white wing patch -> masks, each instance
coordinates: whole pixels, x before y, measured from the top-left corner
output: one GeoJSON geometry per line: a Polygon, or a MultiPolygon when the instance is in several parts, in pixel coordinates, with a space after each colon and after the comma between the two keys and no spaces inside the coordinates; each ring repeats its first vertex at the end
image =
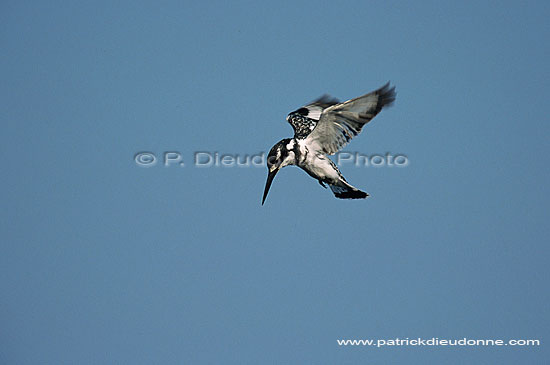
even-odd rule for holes
{"type": "Polygon", "coordinates": [[[308,113],[307,117],[313,119],[317,121],[319,120],[321,115],[324,109],[318,106],[310,105],[306,107],[308,109],[308,113]]]}

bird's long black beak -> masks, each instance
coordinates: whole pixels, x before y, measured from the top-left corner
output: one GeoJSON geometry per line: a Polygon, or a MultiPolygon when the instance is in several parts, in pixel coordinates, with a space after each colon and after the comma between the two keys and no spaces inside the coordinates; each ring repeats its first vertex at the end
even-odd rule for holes
{"type": "Polygon", "coordinates": [[[276,169],[273,171],[268,173],[268,175],[266,183],[262,201],[262,205],[263,205],[265,201],[269,191],[270,187],[275,176],[279,170],[280,169],[276,169]]]}

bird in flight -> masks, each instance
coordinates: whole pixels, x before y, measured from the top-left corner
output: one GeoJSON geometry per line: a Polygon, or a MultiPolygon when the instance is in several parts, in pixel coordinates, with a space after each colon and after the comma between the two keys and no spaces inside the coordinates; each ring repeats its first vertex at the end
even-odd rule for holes
{"type": "Polygon", "coordinates": [[[280,169],[289,165],[296,165],[318,181],[325,189],[328,185],[336,197],[342,199],[362,199],[369,197],[367,193],[359,190],[348,183],[335,164],[326,155],[333,155],[341,149],[354,137],[359,134],[363,126],[373,119],[383,108],[392,104],[396,98],[395,88],[388,83],[375,91],[342,103],[337,100],[325,95],[309,104],[290,113],[286,118],[294,130],[294,138],[287,138],[280,141],[271,148],[267,159],[268,175],[262,201],[263,205],[275,176],[280,169]]]}

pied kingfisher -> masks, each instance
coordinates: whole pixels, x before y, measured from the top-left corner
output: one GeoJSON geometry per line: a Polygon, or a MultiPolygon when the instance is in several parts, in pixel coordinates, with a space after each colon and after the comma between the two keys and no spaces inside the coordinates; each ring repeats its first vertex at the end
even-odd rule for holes
{"type": "Polygon", "coordinates": [[[348,101],[341,103],[337,100],[325,95],[305,106],[298,109],[287,116],[287,120],[294,130],[294,138],[283,139],[273,146],[269,153],[267,161],[268,175],[262,201],[263,206],[273,180],[278,171],[282,168],[289,165],[295,165],[301,168],[320,183],[325,189],[327,184],[338,199],[365,199],[368,194],[355,188],[347,182],[335,164],[326,155],[333,155],[342,148],[355,136],[360,133],[362,127],[376,116],[382,108],[391,105],[395,99],[395,87],[390,87],[389,81],[386,85],[372,92],[348,101]]]}

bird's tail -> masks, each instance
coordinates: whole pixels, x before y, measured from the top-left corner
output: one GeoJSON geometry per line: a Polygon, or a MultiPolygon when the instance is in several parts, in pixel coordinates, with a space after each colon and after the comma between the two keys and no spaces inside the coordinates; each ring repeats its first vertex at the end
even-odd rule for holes
{"type": "Polygon", "coordinates": [[[365,199],[370,195],[365,192],[359,190],[346,182],[342,181],[339,185],[333,185],[329,184],[330,188],[334,194],[336,198],[345,199],[365,199]]]}

